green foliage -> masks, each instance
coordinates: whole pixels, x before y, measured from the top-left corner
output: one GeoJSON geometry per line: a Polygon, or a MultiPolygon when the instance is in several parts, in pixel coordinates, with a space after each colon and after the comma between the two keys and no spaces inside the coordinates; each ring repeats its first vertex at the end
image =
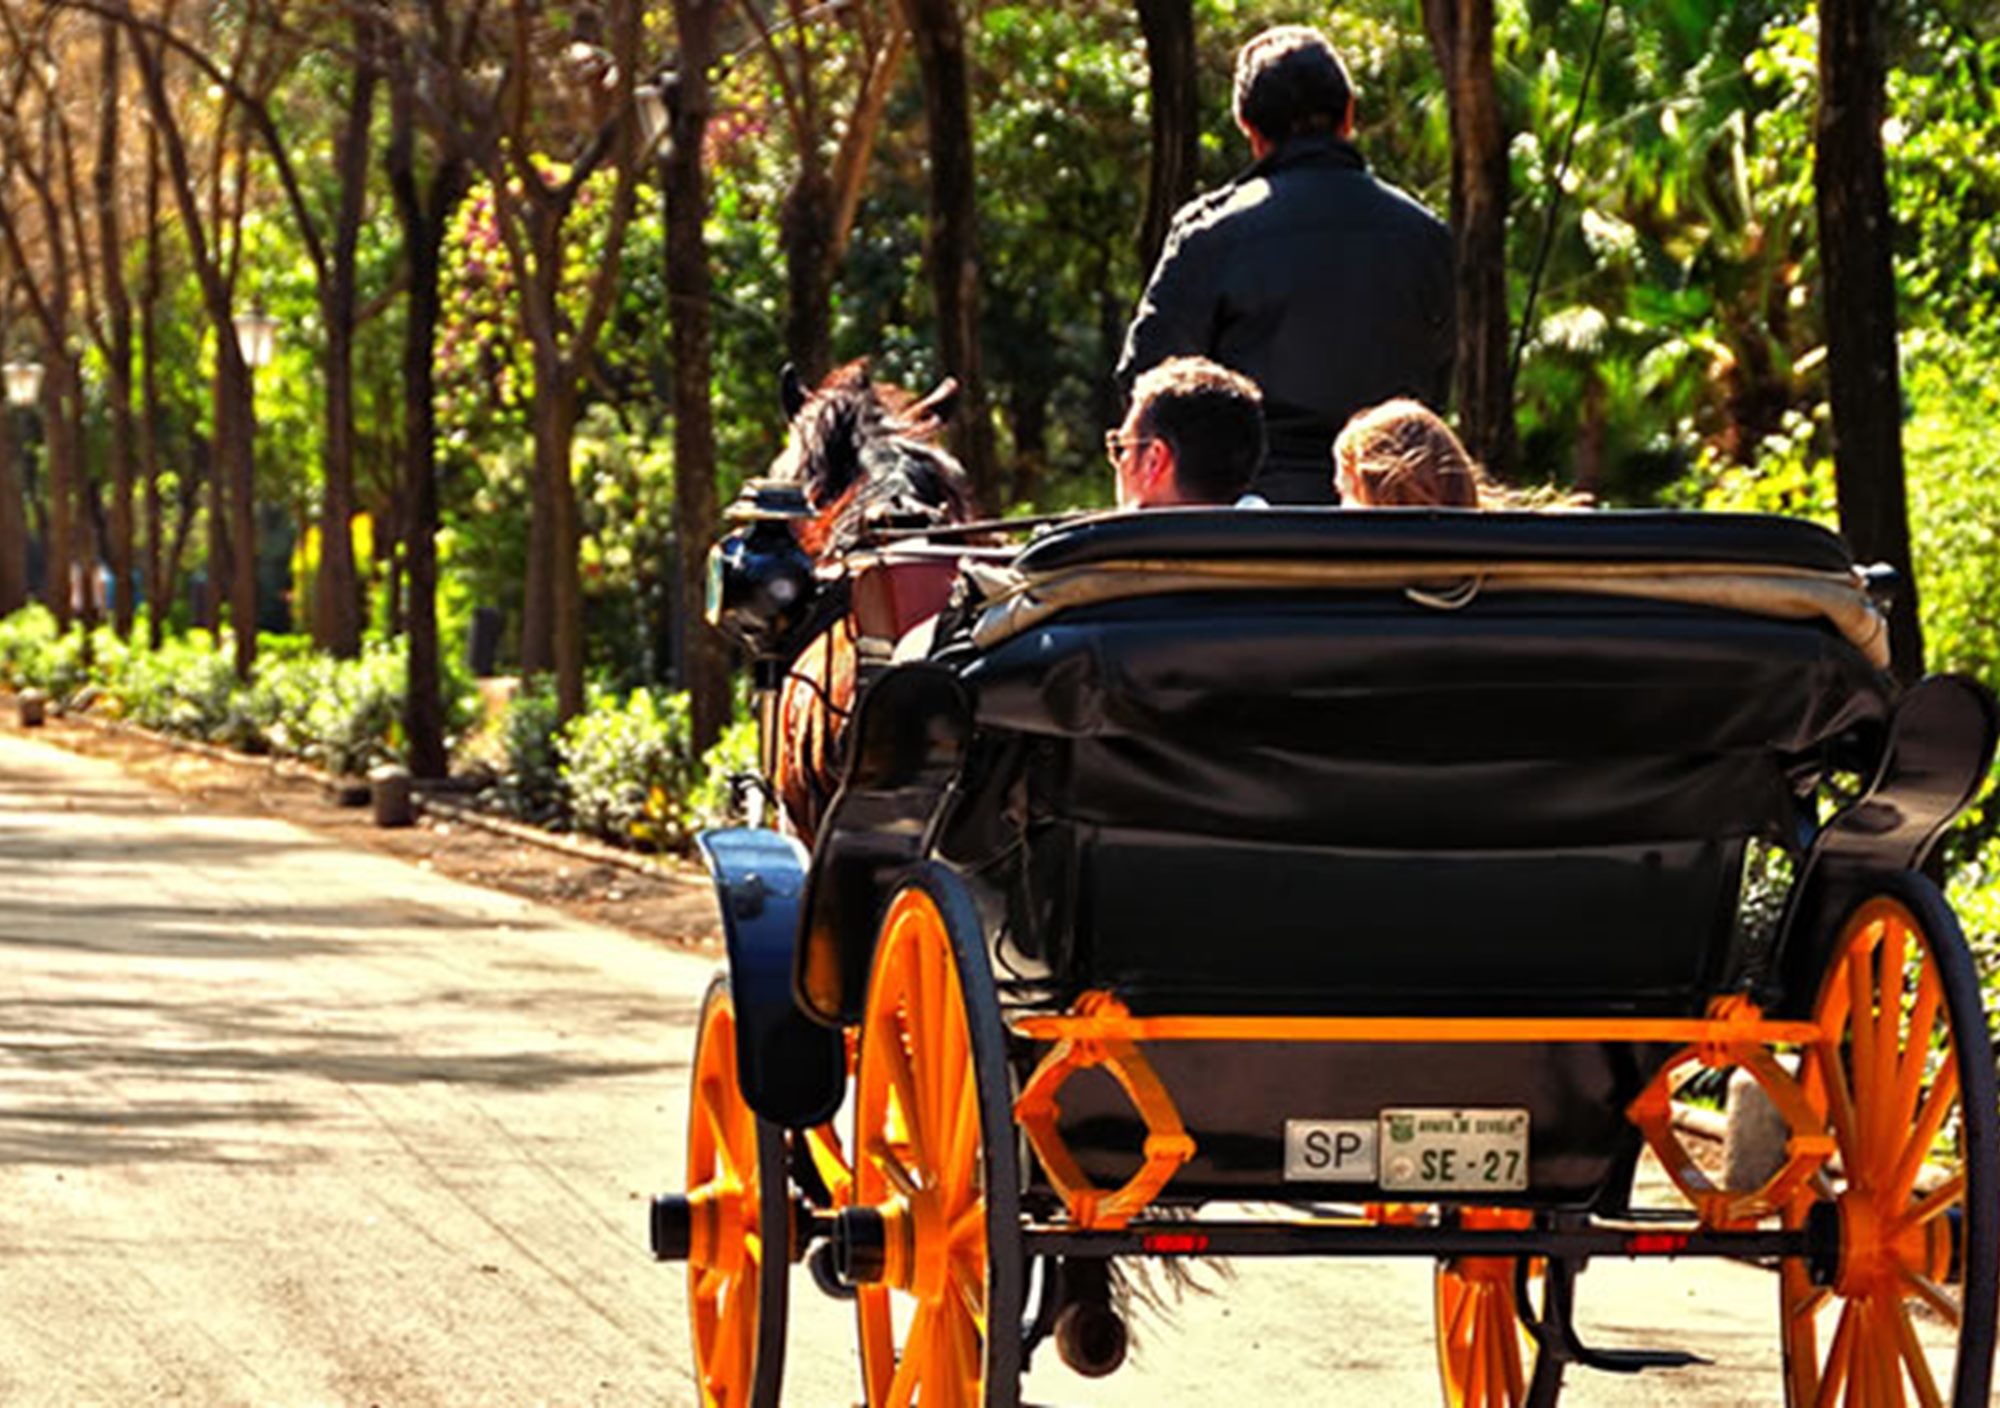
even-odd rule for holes
{"type": "Polygon", "coordinates": [[[586,712],[569,721],[558,736],[561,770],[571,821],[578,830],[620,844],[653,850],[682,849],[691,838],[688,802],[699,779],[699,765],[690,748],[687,695],[637,689],[622,701],[602,696],[586,712]]]}
{"type": "Polygon", "coordinates": [[[0,682],[12,690],[38,689],[61,701],[83,683],[79,635],[59,636],[54,614],[39,603],[33,603],[0,620],[0,682]]]}
{"type": "Polygon", "coordinates": [[[248,694],[239,687],[229,649],[201,630],[165,641],[159,651],[132,651],[127,654],[121,674],[106,683],[126,719],[146,729],[230,746],[261,745],[265,737],[248,694]]]}
{"type": "Polygon", "coordinates": [[[500,725],[501,774],[488,799],[499,808],[529,821],[546,822],[561,817],[563,802],[561,764],[556,738],[559,716],[553,677],[544,675],[526,679],[509,702],[500,725]]]}
{"type": "Polygon", "coordinates": [[[379,764],[402,757],[402,715],[407,663],[400,647],[372,641],[358,659],[344,660],[309,652],[279,652],[261,660],[250,694],[249,709],[273,747],[337,775],[360,776],[379,764]]]}
{"type": "Polygon", "coordinates": [[[719,740],[702,756],[699,780],[689,795],[687,805],[691,831],[744,824],[747,818],[742,784],[756,785],[759,765],[759,735],[755,718],[738,717],[723,732],[719,740]]]}

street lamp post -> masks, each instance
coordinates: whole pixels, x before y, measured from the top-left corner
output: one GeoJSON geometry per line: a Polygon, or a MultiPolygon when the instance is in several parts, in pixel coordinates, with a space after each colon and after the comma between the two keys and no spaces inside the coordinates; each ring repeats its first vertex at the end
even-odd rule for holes
{"type": "Polygon", "coordinates": [[[234,316],[232,322],[246,376],[239,416],[234,471],[234,501],[230,516],[235,544],[230,597],[237,674],[247,681],[255,658],[257,622],[255,479],[255,386],[257,371],[269,365],[274,355],[279,322],[258,305],[234,316]]]}

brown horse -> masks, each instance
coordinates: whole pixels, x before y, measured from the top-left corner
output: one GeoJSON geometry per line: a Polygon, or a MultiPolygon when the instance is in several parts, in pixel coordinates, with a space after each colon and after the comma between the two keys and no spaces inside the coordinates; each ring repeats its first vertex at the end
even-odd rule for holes
{"type": "MultiPolygon", "coordinates": [[[[790,425],[786,446],[771,467],[769,478],[800,485],[813,515],[796,529],[801,545],[823,565],[833,565],[877,530],[966,522],[972,509],[965,474],[954,458],[936,443],[957,392],[949,379],[923,399],[870,381],[865,360],[839,368],[808,393],[789,366],[782,376],[782,394],[790,425]]],[[[859,659],[857,626],[850,612],[835,619],[803,648],[788,672],[779,694],[776,793],[795,830],[809,841],[838,784],[843,727],[855,700],[859,659]]]]}

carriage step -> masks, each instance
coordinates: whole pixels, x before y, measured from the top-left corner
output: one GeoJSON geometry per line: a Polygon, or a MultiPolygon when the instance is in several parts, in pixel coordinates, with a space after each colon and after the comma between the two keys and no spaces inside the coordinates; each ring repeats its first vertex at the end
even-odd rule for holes
{"type": "Polygon", "coordinates": [[[653,1257],[660,1261],[685,1261],[690,1252],[692,1221],[690,1201],[684,1194],[657,1195],[652,1201],[650,1213],[650,1243],[653,1257]]]}
{"type": "Polygon", "coordinates": [[[1600,1350],[1592,1348],[1572,1339],[1570,1362],[1589,1368],[1607,1372],[1630,1374],[1652,1369],[1675,1369],[1707,1364],[1711,1361],[1697,1354],[1676,1350],[1621,1349],[1600,1350]]]}

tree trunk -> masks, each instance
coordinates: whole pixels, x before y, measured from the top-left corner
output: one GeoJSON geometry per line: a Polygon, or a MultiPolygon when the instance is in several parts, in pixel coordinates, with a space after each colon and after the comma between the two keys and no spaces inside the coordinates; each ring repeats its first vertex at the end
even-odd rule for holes
{"type": "Polygon", "coordinates": [[[1424,0],[1423,8],[1430,39],[1446,84],[1452,143],[1451,219],[1455,238],[1457,340],[1455,394],[1461,437],[1474,456],[1499,478],[1508,478],[1516,469],[1516,439],[1511,372],[1506,275],[1506,227],[1509,181],[1506,135],[1502,127],[1493,62],[1494,0],[1424,0]]]}
{"type": "Polygon", "coordinates": [[[108,561],[112,578],[115,629],[122,639],[130,640],[134,621],[134,537],[133,504],[136,429],[132,409],[133,321],[127,288],[117,194],[120,129],[120,88],[119,25],[113,20],[104,21],[100,79],[102,85],[98,157],[93,176],[99,242],[98,261],[106,318],[105,340],[106,390],[110,414],[111,499],[108,561]]]}
{"type": "Polygon", "coordinates": [[[257,534],[255,516],[255,416],[253,376],[234,346],[233,327],[228,327],[223,335],[232,344],[218,361],[223,370],[225,422],[230,449],[231,535],[235,550],[232,557],[230,618],[235,642],[234,660],[238,678],[246,682],[251,678],[257,651],[257,534]]]}
{"type": "Polygon", "coordinates": [[[0,617],[5,617],[25,605],[27,598],[27,531],[21,480],[16,471],[11,410],[0,408],[0,617]]]}
{"type": "Polygon", "coordinates": [[[1824,300],[1837,495],[1841,529],[1860,560],[1887,562],[1901,575],[1890,612],[1893,670],[1907,684],[1923,674],[1923,643],[1911,556],[1901,432],[1901,399],[1890,207],[1880,133],[1885,107],[1881,43],[1874,0],[1823,0],[1819,8],[1819,83],[1814,174],[1824,300]]]}
{"type": "MultiPolygon", "coordinates": [[[[18,448],[13,433],[16,416],[12,406],[0,397],[0,619],[23,607],[28,601],[27,559],[29,542],[24,493],[24,476],[16,470],[18,448]]],[[[10,347],[7,299],[0,298],[0,351],[10,347]]],[[[11,286],[6,274],[6,248],[0,245],[0,287],[11,286]]]]}
{"type": "Polygon", "coordinates": [[[996,455],[980,355],[980,308],[977,220],[973,138],[964,28],[956,0],[904,0],[922,75],[930,174],[929,264],[939,328],[940,350],[946,371],[960,382],[961,399],[955,439],[977,502],[986,510],[997,508],[996,455]]]}
{"type": "Polygon", "coordinates": [[[369,127],[373,109],[374,71],[364,64],[355,73],[344,125],[335,150],[340,192],[327,277],[321,284],[320,308],[327,335],[324,482],[314,620],[315,636],[321,647],[342,658],[358,656],[361,640],[361,601],[353,549],[354,476],[353,346],[357,289],[356,262],[360,228],[365,210],[369,127]]]}
{"type": "Polygon", "coordinates": [[[223,444],[224,396],[221,373],[218,367],[211,390],[211,406],[217,434],[211,439],[205,497],[207,558],[204,569],[205,585],[201,603],[200,624],[218,639],[225,617],[223,603],[231,576],[231,552],[228,505],[228,451],[223,444]]]}
{"type": "Polygon", "coordinates": [[[709,201],[701,155],[711,108],[710,72],[720,0],[674,0],[673,9],[680,48],[680,86],[672,120],[672,143],[665,165],[666,273],[671,331],[674,458],[674,519],[677,554],[676,606],[685,624],[681,679],[690,696],[691,740],[697,754],[715,743],[728,719],[727,657],[721,640],[702,616],[707,549],[717,527],[716,452],[711,407],[711,279],[703,227],[709,201]]]}
{"type": "Polygon", "coordinates": [[[149,604],[148,621],[149,648],[157,651],[164,644],[166,617],[172,605],[178,552],[171,557],[163,550],[162,466],[160,453],[161,407],[157,358],[158,309],[163,283],[161,252],[162,229],[159,217],[159,157],[157,132],[150,123],[147,127],[146,251],[140,310],[141,379],[140,455],[144,486],[146,591],[149,604]]]}
{"type": "Polygon", "coordinates": [[[45,595],[62,633],[68,631],[73,615],[72,587],[75,534],[75,458],[69,409],[76,380],[74,365],[63,348],[46,348],[47,360],[43,391],[44,439],[47,460],[48,530],[45,551],[46,574],[45,595]]]}
{"type": "Polygon", "coordinates": [[[404,424],[404,500],[408,507],[404,554],[408,575],[407,636],[408,650],[404,716],[410,773],[418,778],[440,778],[448,773],[436,604],[438,569],[436,543],[440,514],[436,467],[435,340],[441,309],[441,251],[445,230],[468,184],[464,161],[446,158],[433,177],[428,201],[420,188],[414,165],[414,94],[400,85],[393,98],[395,112],[388,166],[409,263],[410,288],[403,356],[404,424]]]}
{"type": "Polygon", "coordinates": [[[1140,269],[1149,271],[1157,260],[1175,211],[1193,194],[1200,132],[1194,21],[1191,0],[1137,0],[1147,50],[1152,142],[1146,205],[1139,239],[1140,269]]]}
{"type": "Polygon", "coordinates": [[[143,42],[134,45],[155,128],[160,132],[185,240],[216,342],[215,441],[211,472],[211,517],[208,612],[212,620],[220,616],[217,605],[226,586],[219,557],[231,556],[227,580],[236,639],[235,663],[239,677],[248,680],[256,652],[256,549],[254,515],[254,409],[250,376],[234,332],[230,288],[207,236],[184,139],[165,88],[161,55],[143,42]],[[225,500],[234,553],[224,534],[225,500]]]}
{"type": "Polygon", "coordinates": [[[781,233],[787,265],[788,299],[785,335],[787,356],[807,385],[815,385],[831,368],[831,289],[833,270],[831,259],[835,192],[816,154],[804,154],[787,195],[781,218],[781,233]]]}
{"type": "MultiPolygon", "coordinates": [[[[532,334],[531,360],[534,376],[534,393],[530,408],[533,451],[530,469],[528,543],[521,640],[521,661],[523,677],[551,673],[555,667],[555,557],[556,551],[555,460],[562,437],[556,423],[560,415],[555,393],[561,382],[560,357],[551,340],[532,334]]],[[[519,295],[525,301],[539,297],[538,289],[523,287],[519,295]]]]}
{"type": "Polygon", "coordinates": [[[554,550],[551,587],[558,718],[566,720],[582,713],[584,706],[583,612],[580,573],[580,532],[572,469],[573,440],[578,411],[578,395],[575,378],[564,363],[564,375],[548,396],[551,403],[546,428],[553,438],[549,446],[549,499],[552,512],[550,535],[554,550]]]}
{"type": "Polygon", "coordinates": [[[522,675],[527,677],[556,670],[558,515],[556,495],[558,473],[567,475],[562,409],[558,393],[567,376],[558,340],[558,290],[562,266],[559,222],[551,212],[531,205],[524,225],[533,260],[517,270],[523,330],[529,341],[534,383],[530,413],[533,439],[529,503],[529,537],[521,639],[522,675]]]}

